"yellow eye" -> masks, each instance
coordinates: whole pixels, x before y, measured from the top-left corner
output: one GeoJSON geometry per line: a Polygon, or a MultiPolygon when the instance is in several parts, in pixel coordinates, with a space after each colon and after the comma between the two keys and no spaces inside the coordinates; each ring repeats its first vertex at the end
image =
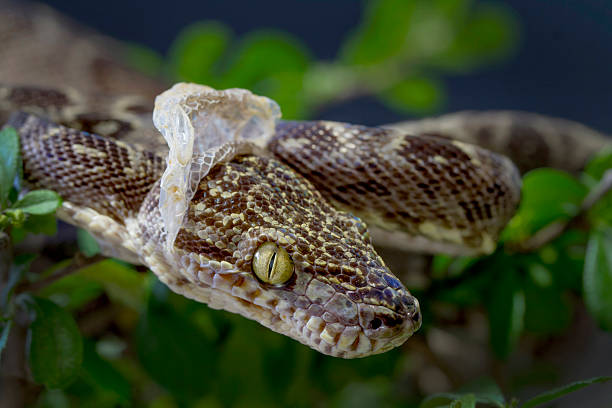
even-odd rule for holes
{"type": "Polygon", "coordinates": [[[275,285],[281,285],[285,283],[290,279],[294,272],[294,265],[291,258],[285,249],[271,242],[266,242],[259,247],[255,253],[252,263],[252,268],[257,277],[263,282],[275,285]]]}

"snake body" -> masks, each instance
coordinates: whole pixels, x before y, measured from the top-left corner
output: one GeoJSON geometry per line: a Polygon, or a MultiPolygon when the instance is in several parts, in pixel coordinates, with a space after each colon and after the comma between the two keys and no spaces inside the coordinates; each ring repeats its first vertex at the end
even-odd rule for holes
{"type": "MultiPolygon", "coordinates": [[[[201,179],[170,253],[163,250],[167,233],[159,211],[160,181],[166,167],[167,148],[150,121],[152,102],[146,91],[133,96],[89,90],[34,86],[0,85],[0,119],[6,120],[10,112],[25,111],[11,116],[7,123],[20,133],[25,179],[31,185],[56,190],[65,200],[58,215],[67,221],[88,230],[98,239],[105,254],[148,266],[169,288],[190,298],[242,315],[327,354],[347,358],[378,354],[403,343],[420,325],[421,317],[418,302],[392,273],[374,249],[368,227],[376,226],[376,234],[414,249],[458,253],[487,253],[493,250],[497,236],[518,205],[521,177],[511,161],[496,153],[452,138],[457,134],[466,139],[478,139],[488,147],[513,153],[518,151],[502,147],[509,137],[552,141],[557,133],[589,152],[607,143],[596,132],[560,120],[514,113],[467,113],[383,129],[331,122],[280,122],[266,147],[269,156],[238,155],[228,162],[216,165],[201,179]],[[255,252],[268,241],[286,250],[296,267],[290,279],[281,285],[271,285],[258,279],[251,268],[255,252]],[[516,132],[518,124],[534,132],[516,132]],[[576,142],[586,134],[589,142],[576,142]]],[[[104,83],[118,83],[135,75],[110,69],[104,83]]],[[[550,147],[548,158],[556,161],[565,147],[550,147]]],[[[523,170],[534,164],[524,161],[523,170]]]]}

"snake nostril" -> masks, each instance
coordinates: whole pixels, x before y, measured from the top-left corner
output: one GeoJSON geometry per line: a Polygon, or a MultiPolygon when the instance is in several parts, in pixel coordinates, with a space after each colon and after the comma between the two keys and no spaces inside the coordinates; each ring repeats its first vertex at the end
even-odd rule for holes
{"type": "Polygon", "coordinates": [[[370,328],[374,330],[378,329],[382,324],[382,320],[379,318],[374,318],[370,323],[370,328]]]}

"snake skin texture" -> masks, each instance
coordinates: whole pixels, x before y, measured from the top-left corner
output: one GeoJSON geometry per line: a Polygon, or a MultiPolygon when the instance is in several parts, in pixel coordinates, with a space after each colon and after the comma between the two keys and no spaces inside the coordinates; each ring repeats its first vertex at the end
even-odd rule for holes
{"type": "Polygon", "coordinates": [[[32,115],[21,113],[12,116],[7,124],[16,128],[20,134],[26,179],[30,184],[53,188],[66,199],[62,215],[71,222],[88,229],[111,250],[111,254],[134,262],[135,258],[150,268],[173,290],[214,307],[241,314],[327,354],[349,358],[379,353],[402,344],[420,325],[419,303],[389,270],[371,245],[365,224],[350,214],[334,209],[308,181],[277,160],[252,156],[239,156],[226,165],[218,165],[202,180],[190,207],[185,224],[177,236],[174,253],[160,251],[166,238],[159,210],[159,178],[164,167],[159,156],[105,138],[56,125],[32,115]],[[295,274],[290,281],[279,287],[259,282],[251,270],[252,255],[260,245],[269,241],[285,247],[295,263],[295,274]]]}
{"type": "Polygon", "coordinates": [[[518,112],[468,112],[395,125],[389,130],[328,122],[281,122],[268,148],[274,157],[237,156],[229,163],[217,166],[201,181],[171,255],[159,249],[166,238],[159,211],[159,179],[165,168],[166,144],[151,122],[153,98],[168,86],[116,62],[126,50],[121,44],[78,27],[47,8],[40,6],[28,9],[13,6],[0,14],[0,98],[0,123],[4,123],[12,112],[25,111],[11,117],[8,124],[19,129],[27,183],[59,191],[65,200],[58,214],[66,221],[89,230],[99,241],[105,254],[147,266],[174,291],[204,303],[243,315],[326,354],[347,358],[376,354],[402,344],[420,325],[421,317],[418,302],[392,273],[374,249],[371,240],[410,249],[456,253],[490,253],[500,230],[511,215],[519,199],[518,172],[506,158],[466,143],[478,143],[517,162],[521,171],[548,164],[576,172],[591,154],[610,142],[598,133],[576,123],[518,112]],[[287,250],[295,264],[295,275],[283,286],[271,286],[257,279],[250,267],[254,251],[264,242],[273,242],[287,250]]]}
{"type": "Polygon", "coordinates": [[[354,213],[371,225],[376,225],[389,231],[400,231],[407,234],[406,240],[411,240],[413,248],[433,252],[462,253],[489,253],[494,249],[499,232],[515,212],[520,196],[520,177],[514,166],[508,159],[472,145],[440,138],[415,136],[385,129],[330,122],[287,122],[279,125],[275,136],[268,146],[269,150],[295,170],[313,182],[326,198],[338,207],[354,213]]]}

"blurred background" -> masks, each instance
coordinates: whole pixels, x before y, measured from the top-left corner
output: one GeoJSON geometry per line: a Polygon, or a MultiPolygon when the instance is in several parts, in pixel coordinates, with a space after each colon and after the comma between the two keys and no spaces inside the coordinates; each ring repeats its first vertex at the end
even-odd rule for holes
{"type": "MultiPolygon", "coordinates": [[[[419,61],[419,73],[437,80],[444,91],[439,97],[430,96],[412,104],[434,106],[426,113],[447,112],[468,109],[519,109],[573,119],[608,133],[612,131],[612,82],[610,78],[612,62],[612,6],[608,0],[542,0],[476,1],[460,0],[433,3],[443,4],[447,11],[447,20],[433,12],[411,15],[408,9],[418,2],[404,1],[390,2],[385,7],[394,19],[390,21],[380,20],[378,43],[372,42],[372,49],[352,58],[357,62],[374,63],[397,52],[403,29],[408,30],[412,18],[423,23],[403,45],[407,49],[418,48],[410,61],[419,61]],[[458,44],[454,51],[456,59],[442,64],[432,60],[437,59],[455,33],[443,24],[458,23],[459,14],[475,6],[479,12],[477,17],[491,17],[464,37],[465,44],[458,44]],[[388,36],[394,30],[395,38],[388,36]]],[[[223,29],[233,40],[230,52],[235,51],[240,39],[255,31],[271,29],[288,33],[311,60],[331,62],[346,54],[347,40],[359,32],[375,3],[353,0],[325,0],[199,1],[179,1],[171,5],[153,2],[110,0],[95,3],[64,0],[53,0],[46,3],[80,22],[118,39],[144,45],[163,55],[168,55],[177,36],[187,26],[199,21],[213,20],[223,25],[223,29]]],[[[407,119],[409,113],[391,109],[372,98],[362,97],[347,103],[327,107],[310,116],[333,120],[343,120],[373,125],[407,119]]],[[[369,35],[377,37],[372,30],[369,35]]]]}
{"type": "MultiPolygon", "coordinates": [[[[83,369],[77,380],[64,389],[48,390],[32,386],[30,404],[39,407],[95,406],[208,407],[241,406],[418,407],[427,395],[461,389],[490,390],[496,383],[507,397],[529,398],[536,393],[567,382],[612,373],[612,335],[600,329],[586,310],[580,295],[585,239],[573,235],[524,261],[530,268],[518,269],[525,279],[526,319],[518,333],[502,327],[496,340],[490,309],[493,273],[510,259],[500,252],[483,260],[455,260],[396,254],[401,270],[396,271],[423,302],[424,328],[401,348],[378,356],[349,362],[324,356],[241,317],[213,310],[172,293],[147,272],[108,259],[46,287],[38,295],[49,298],[73,314],[85,339],[83,369]],[[543,284],[532,261],[549,256],[552,250],[560,260],[549,267],[554,285],[543,284]]],[[[503,109],[524,110],[575,120],[606,133],[612,132],[612,6],[608,0],[556,1],[397,0],[191,1],[166,2],[111,0],[92,2],[53,0],[45,3],[80,23],[130,45],[123,58],[145,73],[172,81],[195,81],[219,88],[244,87],[279,101],[285,118],[334,120],[376,125],[467,109],[503,109]]],[[[602,385],[565,398],[554,407],[612,407],[612,386],[602,385]]],[[[76,232],[62,223],[60,237],[45,241],[44,256],[56,263],[77,251],[76,232]]],[[[84,233],[78,233],[80,251],[95,253],[95,246],[84,233]]]]}

